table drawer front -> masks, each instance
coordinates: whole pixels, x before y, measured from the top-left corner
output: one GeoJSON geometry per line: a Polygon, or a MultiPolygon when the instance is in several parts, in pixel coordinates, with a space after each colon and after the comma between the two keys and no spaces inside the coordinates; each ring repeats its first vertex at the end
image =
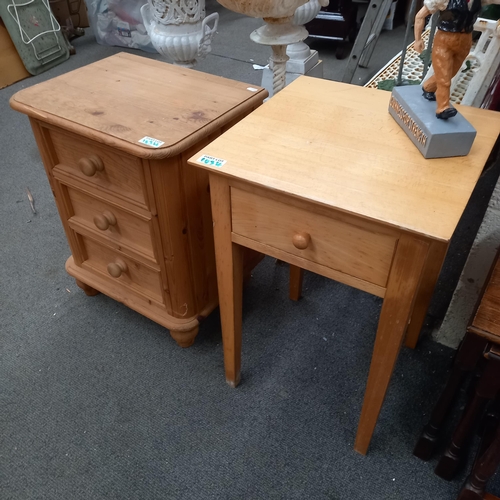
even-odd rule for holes
{"type": "Polygon", "coordinates": [[[397,240],[396,236],[373,232],[367,229],[293,206],[239,189],[231,188],[232,231],[237,234],[330,268],[385,288],[397,240]]]}
{"type": "Polygon", "coordinates": [[[54,167],[54,173],[57,178],[58,169],[87,184],[93,185],[99,190],[109,192],[123,199],[144,207],[148,206],[145,187],[143,170],[140,159],[109,149],[97,143],[80,138],[51,128],[50,135],[59,164],[54,167]]]}
{"type": "Polygon", "coordinates": [[[80,235],[85,251],[85,258],[82,267],[96,271],[104,275],[118,286],[124,287],[148,299],[152,299],[159,303],[164,303],[162,289],[160,273],[159,269],[154,269],[139,263],[123,254],[105,246],[89,238],[80,235]]]}
{"type": "Polygon", "coordinates": [[[112,241],[119,247],[125,251],[130,249],[152,260],[155,259],[153,243],[151,217],[133,213],[77,190],[66,186],[67,191],[73,211],[73,215],[68,221],[73,228],[83,226],[104,238],[112,241]]]}

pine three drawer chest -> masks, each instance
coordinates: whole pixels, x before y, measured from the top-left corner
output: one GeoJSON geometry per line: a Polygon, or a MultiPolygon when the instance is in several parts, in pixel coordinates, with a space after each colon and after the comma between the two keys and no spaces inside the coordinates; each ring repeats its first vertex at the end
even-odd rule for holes
{"type": "Polygon", "coordinates": [[[265,89],[250,87],[246,84],[174,66],[142,57],[121,53],[20,91],[11,98],[11,107],[29,116],[36,140],[71,250],[66,269],[88,296],[101,292],[126,305],[167,328],[178,344],[185,347],[191,345],[198,331],[199,320],[213,310],[218,304],[208,173],[187,164],[187,159],[261,104],[267,95],[265,89]]]}

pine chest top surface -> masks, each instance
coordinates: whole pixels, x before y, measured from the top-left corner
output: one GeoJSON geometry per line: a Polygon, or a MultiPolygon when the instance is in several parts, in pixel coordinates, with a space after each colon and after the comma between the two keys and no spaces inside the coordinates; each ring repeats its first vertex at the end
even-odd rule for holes
{"type": "Polygon", "coordinates": [[[128,152],[137,156],[148,158],[161,158],[175,155],[191,146],[220,126],[258,105],[268,95],[264,89],[213,75],[174,66],[167,63],[125,53],[120,53],[20,91],[11,98],[11,107],[36,119],[71,131],[128,152]]]}

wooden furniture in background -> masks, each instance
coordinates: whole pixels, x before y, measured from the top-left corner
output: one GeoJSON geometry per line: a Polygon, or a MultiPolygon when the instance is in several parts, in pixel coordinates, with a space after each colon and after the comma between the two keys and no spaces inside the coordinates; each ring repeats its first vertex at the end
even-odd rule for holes
{"type": "MultiPolygon", "coordinates": [[[[485,398],[492,395],[496,384],[497,388],[496,395],[483,416],[481,440],[472,469],[456,500],[484,500],[487,483],[496,471],[500,461],[500,399],[498,395],[498,383],[494,378],[500,378],[500,351],[497,346],[491,346],[485,354],[487,367],[477,383],[474,396],[467,407],[476,407],[482,404],[485,398]]],[[[454,434],[454,439],[464,428],[463,423],[471,413],[466,410],[462,419],[454,434]]],[[[448,458],[450,449],[454,442],[452,442],[443,458],[448,458]]],[[[437,466],[442,466],[441,460],[437,466]]]]}
{"type": "Polygon", "coordinates": [[[479,448],[474,466],[459,495],[457,500],[481,500],[484,496],[487,483],[500,462],[500,277],[500,262],[498,253],[492,265],[465,336],[455,358],[451,372],[446,385],[433,411],[429,422],[425,427],[415,447],[414,454],[421,459],[427,460],[431,458],[438,440],[441,436],[443,425],[460,388],[466,378],[475,371],[479,372],[472,393],[448,445],[435,470],[437,475],[447,480],[453,479],[465,458],[476,427],[482,417],[482,442],[479,448]]]}
{"type": "Polygon", "coordinates": [[[487,493],[486,493],[484,497],[484,500],[500,500],[500,498],[491,494],[487,493]]]}
{"type": "Polygon", "coordinates": [[[119,54],[16,93],[11,100],[11,107],[29,116],[72,253],[65,267],[88,295],[103,292],[169,329],[172,336],[182,346],[189,346],[194,341],[200,320],[217,306],[217,295],[208,174],[187,164],[188,158],[262,103],[267,94],[264,89],[129,54],[119,54]]]}
{"type": "Polygon", "coordinates": [[[301,77],[190,159],[190,163],[209,170],[226,375],[229,385],[237,385],[240,379],[242,305],[241,248],[247,247],[384,298],[355,446],[358,452],[366,454],[405,332],[408,346],[415,345],[451,238],[500,130],[500,116],[493,112],[471,108],[460,108],[479,133],[468,157],[425,160],[388,113],[390,93],[313,78],[301,77]],[[221,167],[209,166],[198,160],[203,153],[226,161],[221,167]]]}
{"type": "MultiPolygon", "coordinates": [[[[321,9],[317,16],[311,21],[305,25],[310,38],[316,38],[330,40],[340,42],[349,42],[354,43],[357,32],[357,13],[358,9],[357,4],[350,0],[330,0],[329,4],[321,9]]],[[[339,45],[336,50],[336,57],[341,60],[348,55],[348,49],[343,45],[339,45]]]]}

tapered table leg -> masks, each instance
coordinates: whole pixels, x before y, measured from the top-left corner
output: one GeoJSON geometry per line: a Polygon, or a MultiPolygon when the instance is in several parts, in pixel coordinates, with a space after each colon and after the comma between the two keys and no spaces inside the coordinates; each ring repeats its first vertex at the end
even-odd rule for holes
{"type": "Polygon", "coordinates": [[[427,260],[421,283],[418,291],[408,327],[405,340],[405,345],[411,348],[415,348],[417,344],[419,337],[427,312],[448,248],[448,244],[436,241],[431,243],[427,260]]]}
{"type": "Polygon", "coordinates": [[[216,262],[220,313],[222,329],[225,373],[227,383],[233,387],[237,386],[240,381],[241,359],[242,311],[243,267],[243,247],[233,243],[231,237],[230,187],[226,179],[219,176],[210,175],[210,185],[216,262]]]}
{"type": "Polygon", "coordinates": [[[403,339],[424,269],[430,243],[407,236],[402,236],[399,241],[389,276],[388,283],[380,316],[365,394],[362,410],[355,443],[354,449],[362,454],[366,454],[386,393],[403,339]]]}
{"type": "Polygon", "coordinates": [[[290,265],[289,282],[290,280],[289,287],[289,297],[291,300],[298,301],[302,294],[303,276],[304,272],[302,268],[298,267],[299,266],[290,265]]]}

